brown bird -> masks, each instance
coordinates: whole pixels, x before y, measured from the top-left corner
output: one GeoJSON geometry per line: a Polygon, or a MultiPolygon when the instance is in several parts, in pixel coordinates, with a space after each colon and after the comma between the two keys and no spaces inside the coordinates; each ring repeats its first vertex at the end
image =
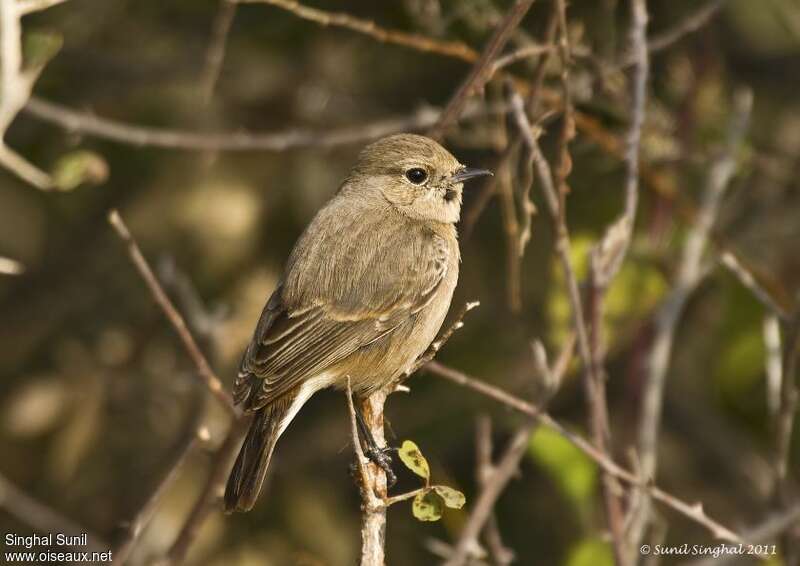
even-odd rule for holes
{"type": "Polygon", "coordinates": [[[334,197],[320,210],[295,245],[279,283],[265,307],[241,363],[233,391],[235,402],[255,415],[226,486],[225,511],[247,511],[254,507],[277,440],[304,403],[317,391],[329,386],[346,389],[348,375],[355,395],[364,397],[388,384],[407,371],[436,337],[448,310],[457,281],[460,257],[455,224],[460,218],[463,182],[469,178],[491,174],[488,170],[467,168],[435,141],[420,135],[402,134],[386,137],[367,146],[334,197]]]}

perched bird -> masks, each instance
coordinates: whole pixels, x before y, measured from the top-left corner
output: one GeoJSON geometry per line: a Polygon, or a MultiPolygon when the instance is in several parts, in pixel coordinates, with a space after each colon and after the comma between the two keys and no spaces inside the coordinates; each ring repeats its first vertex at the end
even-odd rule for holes
{"type": "Polygon", "coordinates": [[[295,245],[279,283],[265,307],[241,363],[233,392],[235,401],[254,417],[226,486],[225,511],[247,511],[254,507],[277,440],[304,403],[318,390],[331,386],[346,389],[348,376],[355,394],[364,397],[393,381],[410,368],[436,337],[448,310],[457,281],[460,257],[455,225],[460,216],[464,180],[490,174],[488,170],[467,168],[434,140],[419,135],[402,134],[386,137],[367,146],[334,197],[320,210],[295,245]]]}

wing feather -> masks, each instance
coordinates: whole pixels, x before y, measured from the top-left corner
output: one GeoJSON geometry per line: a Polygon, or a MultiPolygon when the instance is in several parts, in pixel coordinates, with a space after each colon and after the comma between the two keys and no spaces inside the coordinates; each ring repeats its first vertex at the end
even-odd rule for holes
{"type": "MultiPolygon", "coordinates": [[[[346,259],[355,250],[343,248],[342,241],[298,242],[283,282],[275,291],[263,311],[252,340],[243,357],[234,387],[234,397],[237,403],[243,403],[246,410],[254,411],[268,404],[307,379],[319,374],[361,348],[383,337],[411,319],[430,303],[447,271],[449,247],[444,239],[431,232],[421,234],[400,233],[392,235],[384,245],[361,249],[360,271],[342,272],[344,266],[353,264],[346,259]],[[304,263],[313,265],[327,253],[331,256],[320,266],[298,273],[298,248],[313,260],[304,263]],[[409,245],[390,265],[392,246],[409,245]],[[286,293],[287,281],[293,288],[293,293],[286,293]],[[358,287],[359,293],[341,291],[358,287]]],[[[358,238],[353,238],[354,246],[366,245],[358,238]]]]}

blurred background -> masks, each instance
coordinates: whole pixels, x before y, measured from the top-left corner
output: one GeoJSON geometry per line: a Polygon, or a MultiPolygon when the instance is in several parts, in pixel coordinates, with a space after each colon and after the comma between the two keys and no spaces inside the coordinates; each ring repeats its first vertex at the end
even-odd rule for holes
{"type": "MultiPolygon", "coordinates": [[[[9,145],[43,169],[67,176],[76,162],[83,173],[53,194],[40,191],[0,170],[0,256],[19,262],[17,275],[0,275],[0,473],[18,489],[95,534],[113,548],[176,459],[186,435],[202,425],[210,437],[190,451],[130,556],[130,564],[153,564],[170,548],[205,481],[213,452],[225,436],[229,417],[197,382],[194,367],[106,221],[110,207],[119,210],[226,385],[230,385],[238,361],[292,245],[318,208],[334,193],[365,140],[320,147],[313,142],[284,150],[223,151],[155,147],[66,130],[38,113],[23,110],[5,136],[9,145]]],[[[213,0],[134,1],[72,0],[22,20],[26,39],[62,43],[35,86],[35,99],[129,124],[202,133],[233,132],[327,131],[419,116],[446,103],[470,68],[464,61],[379,42],[349,30],[319,26],[276,7],[258,4],[228,8],[213,0]],[[231,19],[223,54],[214,52],[227,17],[231,19]]],[[[800,3],[796,0],[728,0],[703,27],[654,53],[642,154],[647,170],[632,251],[609,293],[607,310],[608,390],[615,457],[625,464],[636,435],[646,355],[651,345],[654,312],[669,291],[711,164],[724,143],[735,89],[749,85],[755,97],[750,130],[716,223],[715,239],[736,253],[775,295],[794,305],[800,283],[800,78],[800,3]]],[[[711,246],[709,274],[695,291],[678,326],[664,403],[659,484],[742,531],[771,516],[772,437],[768,407],[764,309],[730,272],[718,266],[711,246]]],[[[340,393],[324,392],[308,403],[278,444],[265,493],[252,513],[227,517],[214,510],[188,552],[189,564],[346,565],[356,563],[359,545],[360,498],[348,471],[352,460],[346,402],[340,393]]],[[[531,192],[538,207],[516,289],[509,274],[502,199],[492,197],[479,215],[486,189],[477,184],[466,192],[462,273],[453,309],[472,299],[481,302],[437,359],[530,400],[537,390],[529,342],[538,336],[554,357],[569,331],[570,311],[552,245],[551,228],[538,187],[531,192]]],[[[541,428],[496,509],[497,525],[518,564],[586,566],[611,564],[596,466],[561,436],[541,428]]],[[[413,438],[431,462],[434,479],[464,491],[468,505],[435,523],[416,522],[407,503],[390,508],[387,538],[390,565],[435,564],[431,540],[453,542],[478,491],[475,475],[475,423],[479,414],[492,417],[495,444],[501,448],[522,419],[489,399],[422,372],[408,382],[412,392],[391,396],[387,408],[392,443],[413,438]]],[[[624,74],[614,62],[625,59],[629,13],[625,0],[575,0],[569,4],[569,30],[575,53],[570,82],[575,105],[611,136],[624,136],[630,102],[624,74]]],[[[383,3],[341,0],[313,5],[398,29],[465,43],[479,51],[510,3],[499,0],[408,0],[383,3]]],[[[619,157],[580,129],[573,143],[568,217],[579,274],[586,276],[586,252],[622,207],[624,168],[619,157]]],[[[473,110],[446,135],[445,145],[464,163],[493,168],[502,150],[504,119],[486,105],[473,110]]],[[[586,434],[586,413],[577,363],[549,407],[553,416],[570,428],[586,434]]],[[[670,29],[704,5],[698,0],[650,0],[650,36],[670,29]]],[[[704,530],[674,512],[659,508],[666,543],[714,543],[704,530]]],[[[531,10],[506,49],[543,41],[553,4],[540,0],[531,10]]],[[[0,493],[0,533],[35,533],[0,493]]],[[[550,157],[562,126],[558,112],[544,119],[543,149],[550,157]]],[[[555,57],[546,67],[544,85],[558,94],[560,68],[555,57]]],[[[531,77],[536,55],[508,67],[516,76],[531,77]]],[[[400,471],[397,492],[418,486],[410,472],[400,471]]],[[[502,89],[491,83],[482,100],[502,103],[502,89]]]]}

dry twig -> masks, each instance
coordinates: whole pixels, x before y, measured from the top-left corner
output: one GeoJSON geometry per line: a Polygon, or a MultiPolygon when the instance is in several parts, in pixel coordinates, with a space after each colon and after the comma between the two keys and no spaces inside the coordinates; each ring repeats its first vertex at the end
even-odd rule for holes
{"type": "Polygon", "coordinates": [[[707,529],[715,538],[735,543],[743,542],[742,537],[706,514],[701,503],[690,504],[651,484],[642,485],[639,475],[627,470],[616,463],[604,453],[599,451],[591,442],[567,429],[548,414],[540,410],[534,405],[498,388],[458,370],[449,367],[435,361],[431,361],[423,367],[435,375],[479,393],[523,414],[533,418],[541,424],[555,431],[573,444],[595,462],[604,471],[632,486],[636,486],[646,490],[652,498],[707,529]]]}
{"type": "MultiPolygon", "coordinates": [[[[752,95],[748,90],[737,94],[735,115],[731,124],[725,151],[712,167],[696,223],[692,226],[684,247],[675,285],[656,314],[653,344],[647,364],[647,376],[644,388],[637,446],[641,474],[644,481],[648,482],[656,478],[658,437],[665,384],[676,328],[689,297],[706,272],[702,260],[724,194],[735,171],[737,154],[745,135],[752,104],[752,95]]],[[[649,520],[650,504],[646,495],[642,495],[641,500],[632,506],[634,512],[629,533],[629,546],[632,551],[638,548],[649,520]]]]}
{"type": "MultiPolygon", "coordinates": [[[[394,133],[406,131],[422,131],[436,123],[441,113],[436,109],[427,107],[420,109],[406,117],[391,118],[357,126],[336,129],[325,132],[302,129],[262,133],[235,132],[223,133],[207,133],[147,127],[99,117],[89,112],[82,112],[33,96],[23,110],[38,118],[59,126],[71,133],[84,134],[120,143],[143,147],[155,147],[173,149],[211,151],[267,151],[278,152],[307,147],[327,148],[370,141],[394,133]]],[[[508,111],[505,107],[488,108],[477,104],[466,108],[463,117],[467,118],[508,111]]]]}
{"type": "Polygon", "coordinates": [[[118,235],[126,244],[130,258],[145,282],[153,298],[162,310],[177,333],[184,347],[191,358],[197,369],[197,375],[225,409],[234,416],[238,416],[239,412],[234,406],[232,399],[213,370],[197,344],[181,314],[176,309],[158,281],[117,210],[112,210],[108,217],[110,223],[118,235]]]}
{"type": "Polygon", "coordinates": [[[497,27],[465,79],[448,102],[434,127],[430,130],[429,135],[435,139],[440,139],[448,127],[455,123],[463,111],[470,96],[481,91],[491,76],[493,62],[532,5],[534,0],[516,0],[497,27]]]}

